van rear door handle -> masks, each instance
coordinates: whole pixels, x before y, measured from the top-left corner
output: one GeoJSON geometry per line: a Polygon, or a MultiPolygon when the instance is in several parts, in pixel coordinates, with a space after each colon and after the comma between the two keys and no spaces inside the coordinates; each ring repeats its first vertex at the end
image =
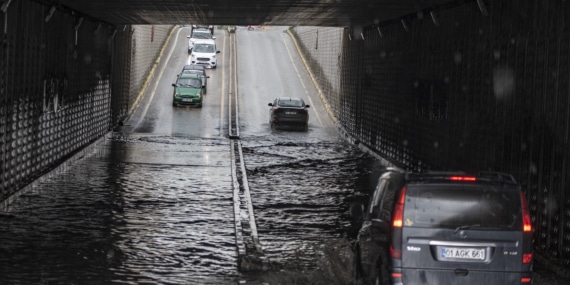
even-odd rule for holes
{"type": "Polygon", "coordinates": [[[455,275],[458,276],[467,276],[469,272],[467,269],[455,269],[455,275]]]}

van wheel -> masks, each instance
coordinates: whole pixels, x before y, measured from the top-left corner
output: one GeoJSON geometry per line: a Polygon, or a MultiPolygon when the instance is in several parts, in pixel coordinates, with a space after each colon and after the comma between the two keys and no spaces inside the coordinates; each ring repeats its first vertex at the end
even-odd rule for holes
{"type": "Polygon", "coordinates": [[[359,245],[355,243],[354,248],[354,253],[351,276],[351,284],[354,285],[358,285],[363,284],[362,275],[362,270],[360,260],[360,254],[359,245]]]}
{"type": "Polygon", "coordinates": [[[385,249],[386,248],[381,248],[379,253],[377,265],[377,272],[374,284],[377,285],[389,285],[390,283],[388,265],[388,255],[385,249]]]}

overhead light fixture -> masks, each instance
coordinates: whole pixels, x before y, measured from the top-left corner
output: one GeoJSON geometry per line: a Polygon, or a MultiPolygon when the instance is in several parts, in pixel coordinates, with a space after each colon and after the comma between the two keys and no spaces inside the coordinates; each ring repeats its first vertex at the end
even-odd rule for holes
{"type": "Polygon", "coordinates": [[[402,25],[406,32],[410,31],[409,30],[409,29],[405,20],[406,19],[401,19],[401,21],[402,25]]]}
{"type": "Polygon", "coordinates": [[[81,16],[78,20],[77,24],[74,26],[74,29],[77,31],[80,27],[83,22],[84,18],[82,17],[81,16]]]}
{"type": "Polygon", "coordinates": [[[380,38],[383,38],[383,35],[381,30],[380,27],[377,27],[377,30],[380,36],[380,38]]]}
{"type": "Polygon", "coordinates": [[[477,3],[480,10],[483,16],[488,16],[488,11],[487,11],[485,3],[484,4],[483,0],[477,0],[477,3]]]}
{"type": "Polygon", "coordinates": [[[44,19],[46,23],[49,22],[56,10],[56,7],[54,6],[52,6],[49,11],[47,15],[46,15],[44,19]]]}
{"type": "Polygon", "coordinates": [[[115,35],[116,35],[117,31],[116,29],[113,29],[113,31],[110,37],[110,39],[114,39],[115,35]]]}
{"type": "Polygon", "coordinates": [[[435,26],[439,26],[440,24],[436,14],[434,11],[431,11],[430,14],[432,20],[435,26]]]}
{"type": "Polygon", "coordinates": [[[102,26],[100,22],[94,31],[94,33],[96,36],[99,32],[102,26]]]}
{"type": "Polygon", "coordinates": [[[363,33],[359,34],[361,35],[363,41],[365,39],[363,33]]]}
{"type": "Polygon", "coordinates": [[[8,1],[4,1],[0,8],[0,10],[4,13],[6,13],[9,5],[10,5],[10,4],[12,0],[6,0],[8,1]]]}

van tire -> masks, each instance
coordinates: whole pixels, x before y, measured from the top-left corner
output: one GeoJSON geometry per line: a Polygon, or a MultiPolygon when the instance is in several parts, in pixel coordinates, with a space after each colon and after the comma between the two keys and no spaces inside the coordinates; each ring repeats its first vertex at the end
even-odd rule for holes
{"type": "Polygon", "coordinates": [[[352,268],[351,277],[351,285],[361,285],[363,284],[363,280],[362,271],[360,260],[360,252],[358,243],[354,245],[354,252],[352,268]]]}
{"type": "Polygon", "coordinates": [[[389,285],[390,283],[389,273],[388,266],[389,258],[388,260],[388,255],[385,248],[382,248],[379,253],[378,259],[377,262],[377,272],[374,285],[389,285]]]}

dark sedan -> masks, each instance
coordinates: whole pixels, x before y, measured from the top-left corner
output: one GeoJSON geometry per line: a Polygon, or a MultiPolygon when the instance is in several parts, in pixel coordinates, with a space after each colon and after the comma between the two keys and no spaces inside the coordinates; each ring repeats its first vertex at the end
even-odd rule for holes
{"type": "Polygon", "coordinates": [[[188,73],[192,73],[199,74],[202,78],[202,82],[203,94],[207,94],[207,78],[209,78],[209,77],[206,73],[205,67],[201,65],[189,64],[191,65],[185,65],[182,70],[181,74],[188,73]]]}
{"type": "Polygon", "coordinates": [[[308,126],[309,116],[308,111],[309,105],[305,104],[304,100],[300,98],[286,97],[280,97],[275,99],[274,98],[274,102],[267,105],[271,107],[270,112],[270,117],[269,122],[272,128],[286,125],[301,126],[304,130],[308,130],[308,126]]]}

